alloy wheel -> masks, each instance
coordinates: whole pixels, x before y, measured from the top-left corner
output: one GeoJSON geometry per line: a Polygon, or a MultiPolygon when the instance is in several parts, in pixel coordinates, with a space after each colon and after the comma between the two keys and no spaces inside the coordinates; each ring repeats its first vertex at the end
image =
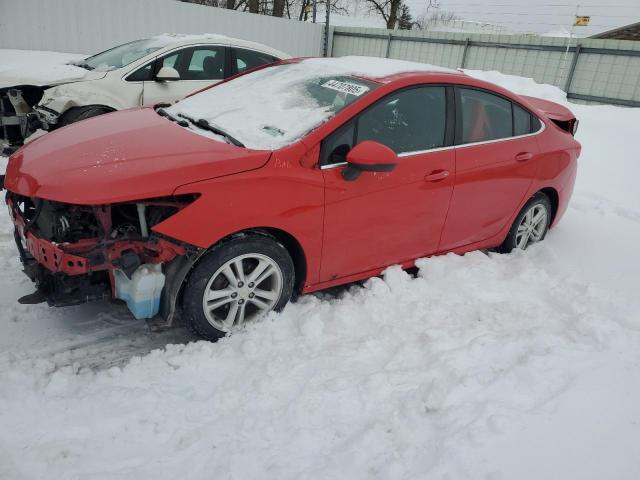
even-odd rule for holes
{"type": "Polygon", "coordinates": [[[224,332],[228,332],[243,325],[247,321],[254,319],[273,309],[278,302],[283,290],[283,274],[277,263],[270,257],[257,253],[237,256],[223,264],[211,277],[204,291],[202,304],[207,321],[215,328],[224,332]]]}
{"type": "Polygon", "coordinates": [[[516,247],[524,250],[531,244],[542,240],[546,231],[548,214],[547,210],[543,204],[538,203],[533,205],[526,212],[517,228],[516,237],[516,247]]]}

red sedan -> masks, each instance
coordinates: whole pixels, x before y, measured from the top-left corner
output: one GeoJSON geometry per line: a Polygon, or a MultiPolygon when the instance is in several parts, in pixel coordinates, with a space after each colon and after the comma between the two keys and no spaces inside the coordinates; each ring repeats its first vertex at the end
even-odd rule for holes
{"type": "Polygon", "coordinates": [[[249,72],[198,93],[174,105],[115,112],[60,129],[28,144],[10,158],[4,183],[23,267],[38,289],[20,301],[63,306],[103,298],[122,298],[137,318],[161,317],[168,325],[178,313],[201,336],[213,340],[267,311],[282,309],[292,296],[378,275],[389,265],[411,266],[421,256],[493,248],[506,252],[540,241],[566,210],[574,183],[581,146],[573,137],[578,120],[562,105],[519,95],[456,71],[396,60],[348,58],[291,60],[249,72]]]}

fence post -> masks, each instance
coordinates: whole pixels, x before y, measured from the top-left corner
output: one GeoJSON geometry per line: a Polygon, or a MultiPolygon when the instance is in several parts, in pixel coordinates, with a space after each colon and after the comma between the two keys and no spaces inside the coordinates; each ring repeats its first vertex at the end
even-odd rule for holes
{"type": "Polygon", "coordinates": [[[465,66],[467,52],[469,44],[469,38],[467,37],[464,44],[461,62],[461,66],[458,68],[464,68],[465,66]]]}
{"type": "Polygon", "coordinates": [[[330,23],[330,12],[331,4],[329,0],[327,0],[325,6],[326,10],[325,21],[324,35],[323,50],[323,56],[326,57],[329,55],[329,45],[330,23]]]}
{"type": "Polygon", "coordinates": [[[565,85],[565,92],[568,94],[571,86],[572,80],[575,71],[582,44],[578,43],[575,48],[574,57],[573,55],[572,61],[568,75],[565,85]]]}
{"type": "Polygon", "coordinates": [[[389,58],[391,43],[392,39],[392,35],[393,34],[389,33],[388,34],[386,49],[385,58],[389,58]]]}

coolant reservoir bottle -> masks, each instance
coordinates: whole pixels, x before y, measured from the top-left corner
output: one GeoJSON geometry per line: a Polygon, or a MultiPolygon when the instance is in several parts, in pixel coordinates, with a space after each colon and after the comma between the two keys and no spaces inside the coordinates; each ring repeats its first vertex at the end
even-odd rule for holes
{"type": "Polygon", "coordinates": [[[162,272],[162,268],[161,264],[145,264],[137,267],[130,280],[122,270],[115,270],[114,274],[116,290],[116,298],[124,300],[136,319],[144,319],[153,317],[159,312],[160,300],[165,281],[165,276],[162,272]]]}

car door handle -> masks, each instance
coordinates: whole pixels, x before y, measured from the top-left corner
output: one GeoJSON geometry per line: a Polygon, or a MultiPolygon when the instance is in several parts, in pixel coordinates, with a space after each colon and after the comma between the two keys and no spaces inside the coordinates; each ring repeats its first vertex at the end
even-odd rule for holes
{"type": "Polygon", "coordinates": [[[518,153],[515,157],[515,160],[520,162],[530,160],[532,157],[533,159],[533,154],[529,152],[520,152],[522,153],[518,153]]]}
{"type": "Polygon", "coordinates": [[[425,176],[425,180],[429,182],[435,182],[446,179],[449,175],[451,173],[447,170],[437,170],[425,176]]]}

